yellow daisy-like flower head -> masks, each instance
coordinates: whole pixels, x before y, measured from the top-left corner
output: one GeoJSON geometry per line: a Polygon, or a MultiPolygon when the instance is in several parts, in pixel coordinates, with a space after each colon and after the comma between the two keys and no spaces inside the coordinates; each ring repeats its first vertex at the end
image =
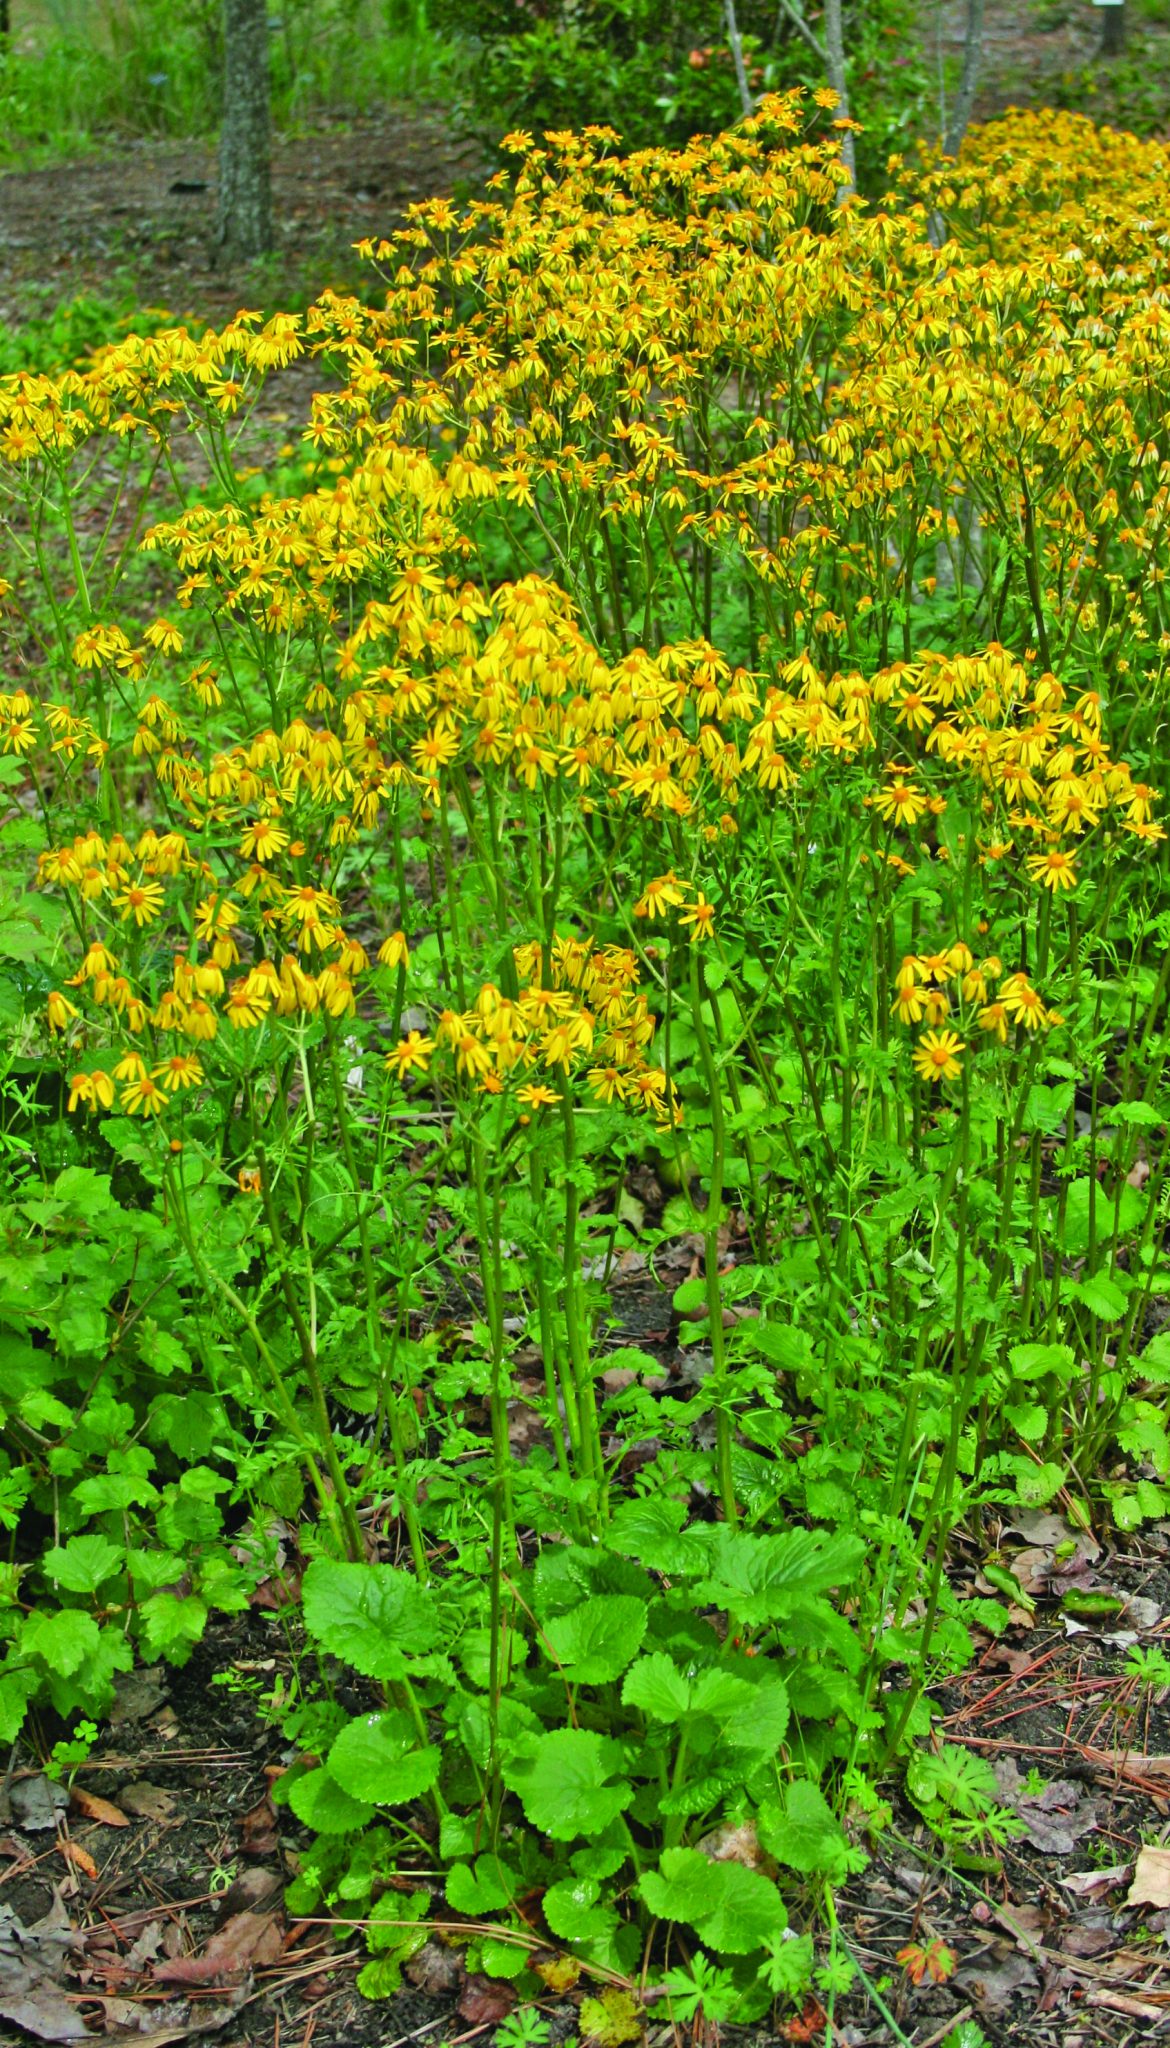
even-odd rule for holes
{"type": "Polygon", "coordinates": [[[923,1079],[932,1084],[938,1084],[945,1080],[956,1080],[961,1072],[960,1054],[965,1050],[965,1043],[951,1030],[927,1030],[919,1040],[912,1056],[913,1065],[923,1079]]]}

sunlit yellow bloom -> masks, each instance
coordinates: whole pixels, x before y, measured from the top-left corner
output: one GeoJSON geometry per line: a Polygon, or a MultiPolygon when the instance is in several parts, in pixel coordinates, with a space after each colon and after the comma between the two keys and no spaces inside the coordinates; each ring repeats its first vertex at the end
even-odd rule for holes
{"type": "Polygon", "coordinates": [[[1001,1044],[1006,1044],[1010,1019],[1005,1003],[1000,999],[979,1010],[978,1019],[981,1029],[997,1037],[1001,1044]]]}
{"type": "Polygon", "coordinates": [[[114,1081],[110,1074],[100,1071],[74,1074],[69,1084],[68,1111],[73,1112],[81,1105],[91,1111],[112,1106],[114,1099],[114,1081]]]}
{"type": "Polygon", "coordinates": [[[1033,880],[1055,892],[1062,889],[1074,889],[1078,881],[1072,856],[1061,848],[1051,848],[1047,853],[1027,856],[1026,867],[1033,880]]]}
{"type": "Polygon", "coordinates": [[[77,1017],[79,1013],[76,1007],[58,991],[52,991],[48,996],[46,1007],[49,1026],[52,1031],[57,1032],[65,1030],[71,1020],[77,1017]]]}
{"type": "Polygon", "coordinates": [[[961,1071],[959,1056],[966,1046],[953,1030],[938,1031],[928,1030],[921,1035],[912,1055],[912,1063],[923,1079],[933,1084],[958,1078],[961,1071]]]}
{"type": "Polygon", "coordinates": [[[416,1030],[412,1030],[390,1053],[385,1062],[387,1068],[397,1073],[400,1079],[410,1072],[416,1070],[424,1074],[428,1071],[430,1058],[435,1049],[435,1041],[416,1030]]]}
{"type": "Polygon", "coordinates": [[[123,891],[112,898],[113,904],[121,913],[124,920],[132,918],[136,926],[140,928],[152,922],[162,908],[164,897],[161,885],[153,880],[143,883],[129,884],[123,891]]]}
{"type": "Polygon", "coordinates": [[[406,968],[409,964],[409,950],[406,938],[402,931],[396,931],[387,937],[379,948],[377,958],[381,965],[392,968],[406,968]]]}
{"type": "Polygon", "coordinates": [[[929,807],[929,799],[903,775],[899,775],[884,789],[871,799],[882,818],[900,825],[914,826],[929,807]]]}
{"type": "Polygon", "coordinates": [[[121,1106],[131,1115],[153,1116],[161,1114],[166,1104],[166,1095],[150,1074],[144,1074],[122,1089],[121,1106]]]}
{"type": "Polygon", "coordinates": [[[152,1078],[160,1083],[165,1091],[173,1093],[188,1089],[198,1084],[203,1078],[203,1070],[199,1059],[193,1054],[176,1054],[151,1070],[152,1078]]]}
{"type": "Polygon", "coordinates": [[[1014,974],[1003,983],[1000,992],[1000,997],[1013,1021],[1020,1023],[1029,1031],[1037,1029],[1046,1022],[1046,1012],[1042,999],[1023,974],[1014,974]]]}
{"type": "Polygon", "coordinates": [[[561,1096],[543,1084],[528,1083],[516,1091],[517,1099],[533,1109],[538,1109],[557,1104],[562,1100],[561,1096]]]}
{"type": "Polygon", "coordinates": [[[679,921],[681,925],[690,927],[690,943],[702,942],[710,938],[713,934],[715,927],[715,908],[700,891],[693,904],[684,911],[680,912],[679,921]]]}

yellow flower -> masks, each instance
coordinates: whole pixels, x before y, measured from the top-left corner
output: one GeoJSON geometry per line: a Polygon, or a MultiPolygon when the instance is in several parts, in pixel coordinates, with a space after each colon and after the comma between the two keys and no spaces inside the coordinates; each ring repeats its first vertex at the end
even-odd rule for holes
{"type": "Polygon", "coordinates": [[[121,1104],[129,1115],[155,1116],[161,1114],[165,1106],[166,1098],[164,1092],[150,1074],[143,1074],[122,1090],[121,1104]]]}
{"type": "Polygon", "coordinates": [[[895,778],[888,787],[875,796],[872,800],[881,817],[888,822],[913,826],[929,807],[929,799],[911,783],[905,773],[896,773],[895,778]]]}
{"type": "Polygon", "coordinates": [[[132,917],[137,927],[141,929],[158,915],[163,903],[163,889],[157,881],[128,885],[122,893],[115,895],[112,899],[114,906],[119,909],[124,920],[132,917]]]}
{"type": "Polygon", "coordinates": [[[1077,877],[1072,856],[1061,848],[1051,848],[1047,853],[1027,856],[1026,866],[1033,880],[1055,892],[1061,889],[1071,890],[1076,887],[1077,877]]]}
{"type": "Polygon", "coordinates": [[[240,852],[243,857],[265,863],[289,845],[289,834],[271,818],[263,818],[256,821],[244,831],[240,844],[240,852]]]}
{"type": "Polygon", "coordinates": [[[1038,1028],[1046,1023],[1046,1012],[1042,999],[1021,972],[1011,976],[1003,983],[1000,994],[1010,1017],[1030,1031],[1038,1028]]]}
{"type": "Polygon", "coordinates": [[[681,905],[685,899],[674,870],[670,871],[648,882],[643,894],[634,905],[634,915],[639,918],[656,919],[664,915],[667,909],[681,905]]]}
{"type": "Polygon", "coordinates": [[[1006,1043],[1008,1034],[1009,1018],[1007,1009],[1003,1001],[996,1001],[979,1010],[978,1019],[980,1027],[997,1038],[1002,1045],[1006,1043]]]}
{"type": "Polygon", "coordinates": [[[145,629],[144,637],[149,643],[165,653],[176,653],[182,650],[183,642],[182,633],[166,618],[160,618],[145,629]]]}
{"type": "Polygon", "coordinates": [[[58,991],[52,991],[47,1000],[47,1016],[50,1029],[55,1032],[65,1030],[71,1020],[77,1017],[79,1013],[76,1007],[58,991]]]}
{"type": "Polygon", "coordinates": [[[714,905],[707,901],[703,893],[699,892],[692,907],[680,913],[679,924],[691,927],[690,936],[690,944],[700,943],[710,938],[714,931],[715,910],[714,905]]]}
{"type": "Polygon", "coordinates": [[[109,1108],[114,1104],[114,1085],[112,1076],[102,1070],[92,1073],[78,1073],[72,1076],[69,1086],[68,1110],[73,1113],[80,1104],[92,1111],[100,1107],[109,1108]]]}
{"type": "Polygon", "coordinates": [[[958,1078],[961,1067],[958,1055],[965,1049],[965,1043],[951,1030],[926,1030],[920,1039],[912,1055],[912,1063],[923,1079],[933,1084],[958,1078]]]}
{"type": "Polygon", "coordinates": [[[397,1073],[400,1079],[415,1069],[424,1075],[428,1070],[430,1058],[435,1049],[435,1041],[416,1030],[412,1030],[393,1050],[386,1058],[385,1064],[388,1069],[397,1073]]]}
{"type": "Polygon", "coordinates": [[[203,1078],[203,1070],[199,1059],[194,1055],[176,1054],[160,1065],[152,1069],[152,1078],[160,1083],[166,1091],[173,1093],[188,1089],[198,1084],[203,1078]]]}
{"type": "Polygon", "coordinates": [[[388,936],[379,947],[377,957],[380,964],[392,968],[406,968],[409,964],[409,950],[407,941],[403,932],[399,930],[388,936]]]}
{"type": "Polygon", "coordinates": [[[529,1083],[517,1090],[517,1099],[534,1109],[555,1105],[563,1098],[545,1085],[529,1083]]]}

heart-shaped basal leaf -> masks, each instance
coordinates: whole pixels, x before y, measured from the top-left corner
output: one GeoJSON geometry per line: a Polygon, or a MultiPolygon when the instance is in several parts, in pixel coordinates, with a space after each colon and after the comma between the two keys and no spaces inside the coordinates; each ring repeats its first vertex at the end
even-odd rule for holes
{"type": "Polygon", "coordinates": [[[632,1802],[633,1788],[627,1781],[608,1782],[623,1765],[619,1745],[594,1732],[578,1729],[562,1729],[527,1738],[517,1744],[503,1766],[504,1782],[518,1794],[528,1821],[555,1840],[568,1841],[579,1835],[596,1836],[632,1802]]]}
{"type": "Polygon", "coordinates": [[[715,1863],[694,1849],[676,1848],[663,1851],[659,1871],[644,1873],[639,1888],[645,1902],[658,1919],[687,1923],[708,1946],[724,1954],[749,1954],[783,1932],[788,1920],[779,1891],[770,1879],[733,1861],[715,1863]]]}
{"type": "Polygon", "coordinates": [[[595,1596],[544,1624],[543,1642],[572,1684],[604,1684],[613,1681],[626,1669],[638,1651],[646,1629],[648,1612],[645,1602],[633,1596],[617,1594],[595,1596]]]}
{"type": "Polygon", "coordinates": [[[787,1786],[782,1801],[768,1801],[762,1806],[758,1818],[758,1832],[762,1846],[783,1865],[802,1874],[820,1873],[839,1884],[849,1871],[851,1858],[849,1845],[841,1827],[819,1788],[809,1780],[799,1779],[787,1786]]]}
{"type": "Polygon", "coordinates": [[[308,1632],[327,1650],[342,1658],[362,1675],[392,1682],[407,1675],[409,1656],[428,1653],[439,1641],[440,1627],[432,1595],[409,1574],[389,1566],[346,1563],[317,1558],[303,1579],[303,1619],[308,1632]]]}
{"type": "Polygon", "coordinates": [[[297,1817],[319,1834],[338,1835],[359,1831],[374,1818],[375,1807],[350,1796],[326,1768],[316,1768],[298,1778],[289,1791],[288,1803],[297,1817]]]}
{"type": "Polygon", "coordinates": [[[642,1713],[647,1719],[669,1725],[681,1721],[689,1710],[692,1689],[688,1680],[665,1651],[657,1651],[641,1658],[626,1675],[622,1690],[622,1703],[642,1713]]]}
{"type": "Polygon", "coordinates": [[[861,1539],[848,1535],[830,1535],[814,1530],[794,1529],[765,1537],[719,1528],[709,1577],[696,1589],[701,1597],[719,1604],[743,1623],[753,1627],[786,1617],[814,1597],[851,1580],[866,1552],[861,1539]]]}
{"type": "Polygon", "coordinates": [[[547,1925],[556,1936],[564,1941],[581,1942],[607,1938],[617,1924],[617,1911],[612,1905],[602,1902],[601,1885],[595,1878],[572,1877],[550,1886],[543,1896],[542,1907],[547,1925]]]}
{"type": "Polygon", "coordinates": [[[360,1716],[340,1731],[329,1752],[328,1765],[332,1776],[352,1798],[378,1805],[401,1805],[420,1796],[433,1786],[439,1774],[440,1752],[436,1747],[420,1746],[413,1722],[406,1712],[396,1710],[360,1716]]]}

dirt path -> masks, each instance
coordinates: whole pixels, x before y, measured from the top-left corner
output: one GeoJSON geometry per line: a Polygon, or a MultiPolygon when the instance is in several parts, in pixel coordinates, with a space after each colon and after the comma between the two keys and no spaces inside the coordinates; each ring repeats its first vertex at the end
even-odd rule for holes
{"type": "Polygon", "coordinates": [[[247,297],[315,296],[323,286],[348,281],[357,268],[351,244],[361,236],[382,234],[412,200],[469,185],[483,159],[477,143],[455,132],[441,108],[402,107],[362,121],[333,123],[303,137],[279,140],[272,159],[276,249],[268,263],[252,273],[215,270],[208,255],[216,202],[215,150],[204,142],[124,142],[108,154],[0,177],[0,319],[15,323],[84,292],[129,296],[209,319],[235,310],[247,297]]]}

